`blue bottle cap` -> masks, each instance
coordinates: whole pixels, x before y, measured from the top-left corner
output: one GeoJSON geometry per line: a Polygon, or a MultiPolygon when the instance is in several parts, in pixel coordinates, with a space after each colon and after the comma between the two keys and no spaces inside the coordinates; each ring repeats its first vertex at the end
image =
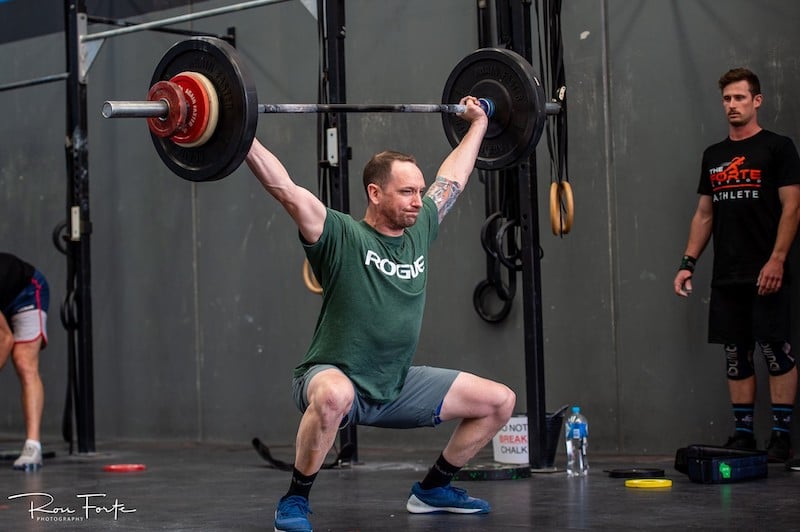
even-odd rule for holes
{"type": "Polygon", "coordinates": [[[576,406],[573,406],[572,408],[572,412],[575,413],[579,413],[580,411],[580,407],[576,406]]]}

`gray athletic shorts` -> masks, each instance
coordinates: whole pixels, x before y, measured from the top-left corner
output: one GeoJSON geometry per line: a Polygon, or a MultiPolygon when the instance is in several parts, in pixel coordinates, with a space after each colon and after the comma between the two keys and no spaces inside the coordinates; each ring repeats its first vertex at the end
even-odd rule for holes
{"type": "MultiPolygon", "coordinates": [[[[439,415],[443,401],[453,382],[460,372],[456,370],[422,366],[411,366],[399,397],[389,403],[378,403],[360,395],[355,385],[355,398],[351,411],[342,421],[341,428],[349,424],[403,429],[421,427],[433,427],[440,423],[439,415]]],[[[302,376],[293,379],[293,398],[298,408],[304,413],[308,406],[307,387],[313,376],[326,369],[338,369],[332,365],[321,364],[313,366],[302,376]]]]}

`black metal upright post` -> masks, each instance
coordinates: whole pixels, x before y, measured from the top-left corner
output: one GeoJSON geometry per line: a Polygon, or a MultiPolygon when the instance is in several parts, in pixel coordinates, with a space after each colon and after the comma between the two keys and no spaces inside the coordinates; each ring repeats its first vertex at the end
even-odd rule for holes
{"type": "MultiPolygon", "coordinates": [[[[519,208],[519,221],[521,237],[522,283],[525,363],[526,367],[526,393],[528,424],[529,460],[531,468],[542,469],[546,463],[545,455],[547,436],[546,402],[544,376],[544,357],[542,317],[540,240],[536,161],[535,151],[526,163],[521,164],[515,169],[518,180],[519,208]]],[[[496,0],[497,35],[500,43],[521,55],[532,65],[531,0],[496,0]]]]}
{"type": "Polygon", "coordinates": [[[519,166],[520,223],[522,246],[522,277],[524,328],[524,345],[526,368],[526,395],[528,416],[529,448],[529,461],[532,468],[536,469],[543,468],[546,464],[545,454],[547,437],[546,403],[544,377],[543,331],[542,319],[540,242],[539,235],[537,182],[536,175],[536,156],[532,155],[529,162],[519,166]]]}
{"type": "MultiPolygon", "coordinates": [[[[344,0],[325,0],[327,5],[325,11],[326,39],[328,103],[346,103],[346,78],[344,41],[346,36],[344,0]]],[[[348,168],[349,149],[347,135],[347,121],[345,113],[325,113],[326,127],[336,129],[337,141],[337,161],[335,165],[331,165],[329,171],[329,195],[330,207],[345,213],[349,212],[349,191],[348,168]]]]}
{"type": "MultiPolygon", "coordinates": [[[[318,16],[323,17],[325,46],[325,62],[328,71],[324,72],[327,103],[346,103],[345,39],[346,35],[345,16],[345,0],[322,0],[320,4],[324,3],[324,13],[318,12],[318,16]]],[[[327,143],[327,135],[331,133],[335,134],[335,163],[327,163],[328,180],[326,189],[329,207],[348,214],[349,210],[349,182],[348,175],[350,150],[348,145],[346,113],[324,113],[323,142],[327,143]]],[[[352,463],[358,462],[357,428],[354,424],[349,424],[340,434],[340,444],[342,448],[349,446],[352,451],[351,458],[352,463]]]]}
{"type": "Polygon", "coordinates": [[[65,311],[72,313],[78,334],[69,333],[69,342],[76,342],[75,351],[77,355],[75,378],[76,422],[79,453],[95,452],[92,339],[90,217],[89,202],[88,143],[86,94],[87,90],[85,77],[82,73],[80,34],[86,23],[86,11],[85,0],[64,0],[67,77],[66,121],[67,213],[67,294],[65,302],[65,311]]]}

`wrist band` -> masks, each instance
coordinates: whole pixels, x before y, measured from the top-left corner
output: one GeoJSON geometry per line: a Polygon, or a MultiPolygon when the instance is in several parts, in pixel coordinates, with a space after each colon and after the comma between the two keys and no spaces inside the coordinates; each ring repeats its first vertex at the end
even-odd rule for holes
{"type": "Polygon", "coordinates": [[[681,260],[680,267],[679,265],[679,270],[687,270],[693,274],[695,267],[697,259],[693,257],[688,255],[684,255],[681,260]]]}

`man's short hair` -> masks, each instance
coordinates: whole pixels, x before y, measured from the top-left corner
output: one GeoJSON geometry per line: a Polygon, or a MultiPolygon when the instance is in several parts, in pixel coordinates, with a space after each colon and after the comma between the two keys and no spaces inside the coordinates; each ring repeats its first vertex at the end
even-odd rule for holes
{"type": "Polygon", "coordinates": [[[366,193],[369,183],[374,183],[383,188],[391,174],[392,165],[394,161],[409,162],[416,164],[416,159],[411,155],[400,152],[387,150],[374,154],[364,167],[363,176],[363,185],[366,193]]]}
{"type": "Polygon", "coordinates": [[[718,82],[719,88],[722,92],[727,85],[741,81],[747,81],[751,95],[754,96],[761,94],[760,82],[758,76],[749,69],[742,67],[738,67],[730,70],[721,76],[718,82]]]}

